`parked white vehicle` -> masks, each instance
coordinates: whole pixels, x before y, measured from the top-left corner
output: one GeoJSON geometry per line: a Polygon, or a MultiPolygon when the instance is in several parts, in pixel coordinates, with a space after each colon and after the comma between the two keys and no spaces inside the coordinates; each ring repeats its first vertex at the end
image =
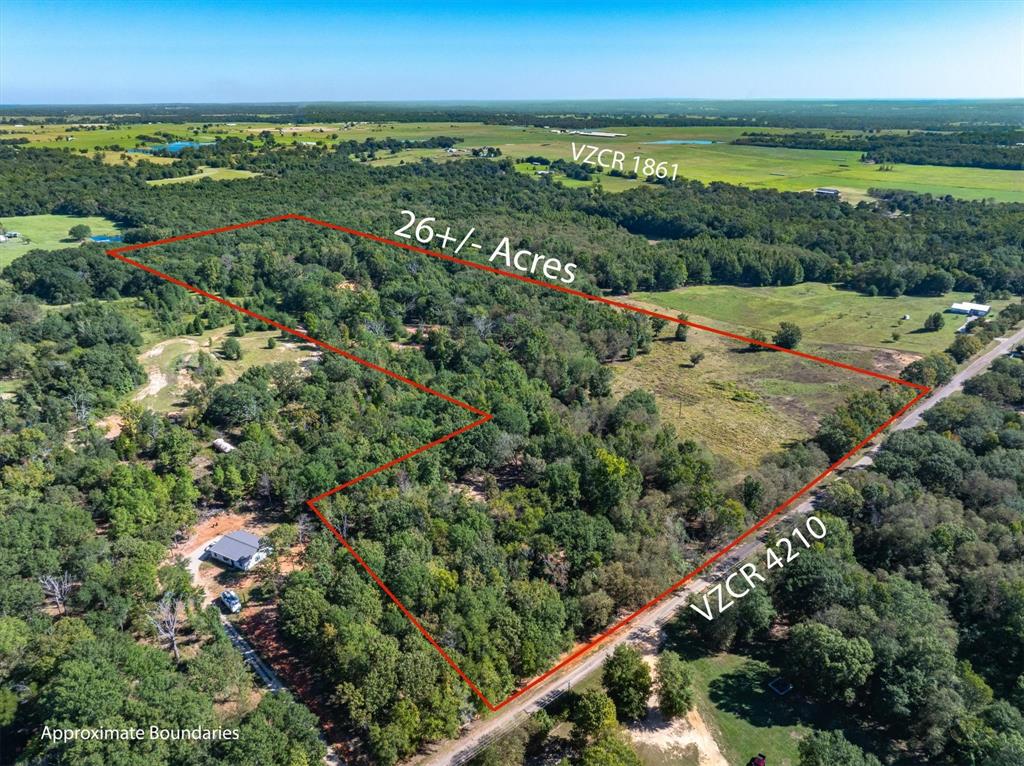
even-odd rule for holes
{"type": "Polygon", "coordinates": [[[234,614],[240,612],[242,605],[238,596],[233,590],[225,590],[220,595],[220,601],[228,611],[234,614]]]}

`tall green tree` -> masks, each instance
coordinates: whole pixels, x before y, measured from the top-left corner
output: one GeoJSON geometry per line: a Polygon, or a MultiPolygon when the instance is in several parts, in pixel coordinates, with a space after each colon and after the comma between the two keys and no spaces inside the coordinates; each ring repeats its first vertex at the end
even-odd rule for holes
{"type": "Polygon", "coordinates": [[[648,702],[652,686],[651,672],[637,649],[621,643],[604,663],[602,671],[602,682],[621,719],[629,721],[636,720],[646,715],[648,702]]]}
{"type": "Polygon", "coordinates": [[[658,697],[660,710],[666,720],[670,720],[684,714],[690,710],[694,703],[691,674],[687,667],[676,653],[671,651],[664,651],[659,657],[656,665],[657,677],[656,689],[658,697]]]}

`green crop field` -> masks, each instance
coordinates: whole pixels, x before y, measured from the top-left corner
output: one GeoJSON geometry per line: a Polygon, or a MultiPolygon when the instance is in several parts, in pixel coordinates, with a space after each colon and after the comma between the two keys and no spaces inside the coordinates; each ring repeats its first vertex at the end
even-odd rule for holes
{"type": "Polygon", "coordinates": [[[117,230],[115,223],[105,218],[96,216],[84,217],[61,215],[32,215],[28,216],[12,216],[0,218],[0,224],[5,230],[19,232],[19,238],[0,243],[0,268],[9,264],[18,257],[33,249],[51,250],[79,246],[79,242],[69,238],[68,232],[71,227],[80,224],[89,226],[93,235],[116,234],[117,230]]]}
{"type": "MultiPolygon", "coordinates": [[[[587,143],[624,152],[629,160],[636,154],[679,165],[679,177],[707,182],[721,181],[761,188],[800,191],[822,186],[838,187],[851,203],[864,199],[870,187],[892,188],[972,199],[991,198],[1000,201],[1024,201],[1024,171],[898,164],[886,172],[877,165],[861,165],[858,152],[794,149],[732,145],[727,143],[745,131],[738,127],[622,127],[610,131],[627,134],[621,137],[598,137],[554,132],[543,128],[465,123],[434,122],[430,123],[379,123],[292,125],[269,123],[223,123],[210,126],[168,123],[106,127],[94,130],[70,130],[68,125],[28,125],[8,128],[8,138],[27,138],[33,145],[89,151],[112,145],[131,148],[142,145],[138,137],[166,132],[183,139],[205,142],[229,136],[258,138],[263,131],[270,132],[277,143],[315,142],[330,145],[342,140],[362,141],[370,137],[421,140],[442,134],[463,139],[460,148],[495,146],[514,159],[536,154],[553,159],[572,159],[572,143],[587,143]],[[651,143],[668,140],[704,140],[716,142],[704,145],[651,143]]],[[[378,159],[377,164],[394,164],[428,158],[439,161],[449,158],[443,149],[414,150],[378,159]]],[[[614,192],[630,188],[641,181],[604,177],[603,187],[614,192]]],[[[762,132],[776,132],[780,129],[762,128],[762,132]]]]}
{"type": "MultiPolygon", "coordinates": [[[[662,293],[634,293],[632,298],[642,303],[689,314],[693,321],[707,320],[708,324],[744,334],[755,328],[772,333],[782,321],[794,322],[802,328],[805,342],[883,349],[921,355],[945,349],[954,339],[956,330],[966,320],[963,315],[944,314],[945,326],[937,332],[922,331],[923,320],[931,313],[945,311],[954,302],[974,300],[972,293],[952,292],[940,297],[872,297],[820,283],[804,283],[793,286],[752,288],[702,285],[682,288],[662,293]],[[894,331],[900,335],[898,340],[893,339],[894,331]],[[902,320],[903,315],[910,315],[910,320],[902,320]]],[[[1011,301],[990,300],[994,312],[1004,307],[1011,301]]]]}

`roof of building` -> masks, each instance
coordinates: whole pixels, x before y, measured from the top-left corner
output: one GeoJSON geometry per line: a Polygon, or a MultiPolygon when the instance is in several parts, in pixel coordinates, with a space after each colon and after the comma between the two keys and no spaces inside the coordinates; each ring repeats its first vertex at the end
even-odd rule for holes
{"type": "Polygon", "coordinates": [[[250,557],[260,549],[260,538],[252,533],[241,530],[226,534],[210,547],[210,551],[224,558],[234,561],[238,561],[250,557]]]}
{"type": "Polygon", "coordinates": [[[955,310],[970,312],[969,311],[989,312],[991,308],[989,305],[969,302],[958,302],[952,304],[952,309],[955,310]]]}

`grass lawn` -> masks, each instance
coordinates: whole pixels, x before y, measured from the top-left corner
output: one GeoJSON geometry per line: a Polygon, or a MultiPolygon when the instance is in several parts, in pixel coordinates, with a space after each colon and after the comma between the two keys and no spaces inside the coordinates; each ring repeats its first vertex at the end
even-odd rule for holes
{"type": "Polygon", "coordinates": [[[231,180],[254,177],[260,174],[250,171],[227,168],[217,168],[206,166],[200,166],[199,172],[186,176],[147,181],[148,185],[157,186],[180,183],[195,182],[207,178],[214,180],[231,180]]]}
{"type": "MultiPolygon", "coordinates": [[[[634,299],[677,312],[686,312],[695,322],[706,318],[708,324],[744,334],[755,328],[772,333],[782,321],[794,322],[802,328],[804,341],[885,349],[915,354],[925,354],[945,349],[954,339],[956,329],[965,321],[961,315],[945,314],[945,326],[938,332],[922,332],[923,322],[929,314],[946,310],[953,302],[973,300],[973,294],[953,292],[941,297],[871,297],[819,283],[803,283],[795,286],[754,288],[698,285],[661,293],[634,293],[634,299]],[[898,341],[892,339],[893,331],[902,334],[898,341]],[[903,315],[910,315],[910,320],[901,321],[903,315]]],[[[994,311],[1004,308],[1010,301],[990,301],[994,311]]]]}
{"type": "Polygon", "coordinates": [[[0,218],[0,223],[6,230],[17,231],[20,236],[16,239],[0,243],[0,269],[21,255],[33,249],[52,250],[79,246],[79,242],[68,237],[68,231],[72,226],[83,224],[90,227],[93,235],[116,234],[117,230],[115,223],[105,218],[96,216],[82,217],[59,215],[32,215],[28,216],[13,216],[0,218]]]}
{"type": "Polygon", "coordinates": [[[729,763],[743,765],[760,752],[764,753],[772,766],[797,766],[799,761],[797,749],[800,739],[812,730],[807,723],[810,718],[805,704],[779,697],[766,686],[779,672],[762,662],[731,654],[719,654],[697,659],[689,663],[693,676],[698,708],[729,763]]]}
{"type": "MultiPolygon", "coordinates": [[[[692,328],[686,342],[673,340],[674,324],[653,343],[652,352],[614,365],[613,391],[619,395],[642,387],[655,395],[663,421],[673,424],[681,438],[693,439],[723,460],[722,471],[725,476],[749,469],[788,444],[810,437],[821,417],[831,411],[851,392],[877,388],[877,380],[841,369],[775,352],[746,352],[746,345],[692,328]],[[695,368],[689,356],[700,351],[705,356],[695,368]]],[[[845,362],[894,372],[898,365],[889,353],[806,344],[805,350],[845,362]]]]}
{"type": "MultiPolygon", "coordinates": [[[[812,704],[794,695],[781,698],[767,688],[767,683],[779,676],[779,671],[764,662],[729,653],[703,656],[690,645],[678,649],[691,671],[697,709],[729,764],[744,766],[750,758],[760,752],[767,755],[770,766],[798,766],[798,741],[816,728],[842,728],[843,721],[834,717],[834,712],[812,704]]],[[[641,744],[636,750],[645,766],[699,766],[693,749],[673,751],[641,744]]],[[[593,688],[600,688],[600,669],[573,688],[578,693],[593,688]]]]}
{"type": "MultiPolygon", "coordinates": [[[[33,145],[90,151],[116,144],[126,149],[142,145],[138,137],[166,132],[183,139],[202,142],[230,136],[258,139],[260,132],[270,131],[277,143],[287,144],[311,140],[329,145],[342,141],[384,137],[418,141],[441,134],[461,138],[460,149],[496,145],[506,157],[544,156],[550,159],[572,159],[571,143],[588,143],[624,152],[629,163],[636,154],[679,165],[679,177],[707,182],[722,181],[755,187],[797,191],[823,186],[837,187],[854,203],[864,198],[869,187],[894,188],[971,199],[992,198],[999,201],[1024,201],[1024,171],[896,164],[890,172],[877,167],[859,163],[860,152],[795,149],[732,145],[728,143],[746,129],[738,127],[616,127],[613,131],[627,134],[622,137],[592,137],[553,132],[543,128],[465,123],[373,123],[296,126],[255,122],[251,123],[223,123],[205,127],[198,124],[166,124],[110,126],[94,130],[70,130],[66,125],[28,125],[10,129],[10,138],[26,137],[33,145]],[[715,142],[710,144],[659,144],[655,141],[696,139],[715,142]]],[[[448,157],[443,149],[407,151],[377,160],[376,164],[393,164],[427,157],[438,160],[448,157]]],[[[601,183],[609,192],[630,188],[642,182],[604,176],[601,183]]],[[[781,129],[762,128],[765,132],[777,132],[781,129]]]]}

